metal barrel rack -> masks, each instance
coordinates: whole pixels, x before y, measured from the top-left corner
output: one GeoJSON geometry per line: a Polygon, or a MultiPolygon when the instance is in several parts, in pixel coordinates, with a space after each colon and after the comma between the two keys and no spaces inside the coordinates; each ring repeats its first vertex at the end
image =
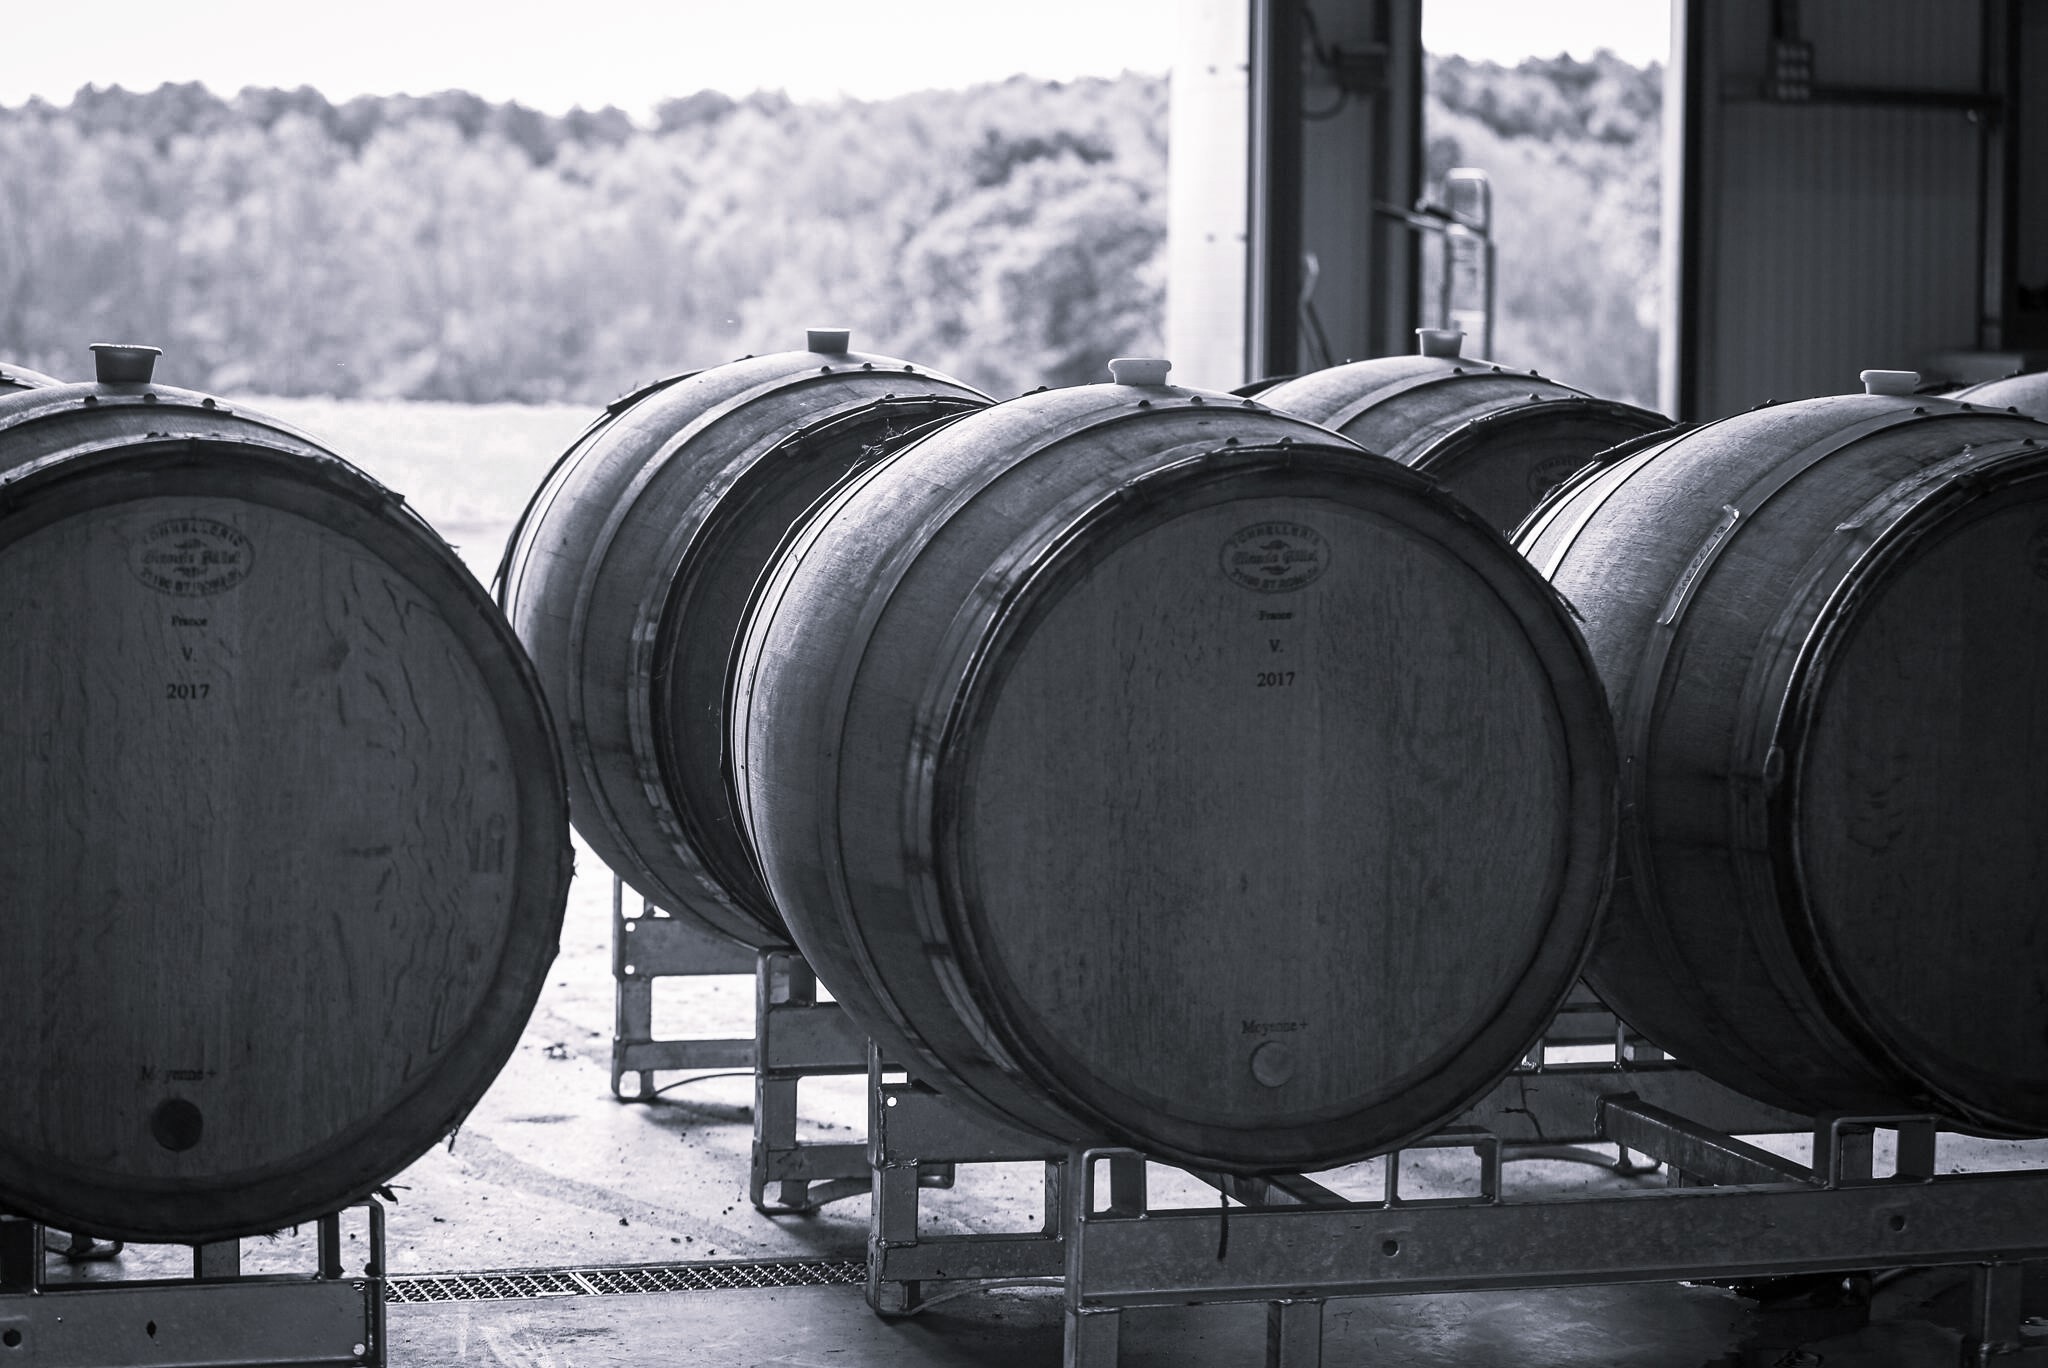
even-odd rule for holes
{"type": "Polygon", "coordinates": [[[2048,1256],[2048,1185],[2037,1172],[1934,1175],[1932,1118],[1826,1118],[1815,1133],[1816,1164],[1799,1165],[1624,1094],[1603,1100],[1601,1122],[1611,1138],[1666,1164],[1682,1185],[1609,1195],[1507,1200],[1500,1191],[1500,1139],[1482,1131],[1445,1135],[1434,1143],[1471,1147],[1481,1155],[1481,1191],[1470,1198],[1405,1200],[1391,1181],[1383,1201],[1351,1201],[1303,1177],[1234,1182],[1225,1189],[1243,1208],[1148,1209],[1143,1185],[1117,1169],[1146,1161],[1129,1151],[1090,1148],[1071,1153],[1064,1225],[1066,1357],[1068,1368],[1109,1368],[1118,1361],[1120,1310],[1139,1306],[1225,1302],[1268,1303],[1268,1368],[1311,1368],[1321,1362],[1321,1305],[1335,1297],[1781,1276],[1796,1273],[1933,1265],[1973,1265],[1973,1287],[1961,1361],[1982,1365],[2020,1349],[2020,1279],[2023,1261],[2048,1256]],[[1870,1135],[1887,1125],[1900,1131],[1900,1171],[1882,1179],[1869,1173],[1870,1135]]]}
{"type": "Polygon", "coordinates": [[[240,1240],[193,1245],[192,1277],[54,1282],[45,1280],[45,1226],[31,1218],[0,1214],[0,1363],[16,1351],[39,1368],[100,1368],[111,1363],[137,1368],[228,1368],[243,1365],[353,1365],[357,1368],[382,1368],[387,1359],[383,1208],[373,1200],[360,1204],[367,1223],[367,1263],[356,1273],[344,1267],[341,1212],[317,1221],[316,1268],[304,1273],[243,1274],[240,1240]]]}
{"type": "Polygon", "coordinates": [[[926,1304],[928,1284],[971,1290],[976,1285],[1054,1282],[1063,1273],[1067,1146],[996,1124],[886,1064],[871,1045],[868,1054],[869,1083],[868,1162],[872,1177],[867,1296],[872,1309],[885,1316],[913,1314],[926,1304]],[[935,1234],[921,1229],[920,1214],[921,1177],[936,1164],[950,1170],[960,1164],[1034,1162],[1044,1163],[1044,1217],[1038,1230],[1018,1233],[935,1234]]]}
{"type": "MultiPolygon", "coordinates": [[[[1809,1273],[1946,1265],[1973,1269],[1961,1363],[1985,1366],[2021,1349],[2020,1278],[2025,1261],[2048,1257],[2048,1174],[2038,1171],[1935,1173],[1936,1122],[1928,1116],[1794,1118],[1725,1089],[1618,1032],[1607,1062],[1548,1063],[1542,1049],[1444,1132],[1381,1159],[1383,1190],[1360,1201],[1306,1174],[1250,1178],[1185,1170],[1223,1204],[1154,1205],[1148,1198],[1148,1157],[1109,1145],[1062,1146],[989,1123],[870,1056],[870,1156],[874,1185],[867,1299],[880,1315],[907,1315],[951,1294],[1009,1284],[1057,1285],[1064,1291],[1065,1368],[1115,1368],[1125,1308],[1210,1303],[1267,1303],[1267,1368],[1316,1368],[1322,1361],[1322,1306],[1330,1298],[1631,1283],[1774,1278],[1809,1273]],[[1041,1230],[1012,1234],[936,1235],[919,1231],[917,1164],[1043,1161],[1047,1210],[1041,1230]],[[1624,1171],[1664,1169],[1664,1187],[1569,1195],[1516,1195],[1502,1183],[1503,1164],[1517,1158],[1557,1158],[1588,1142],[1617,1145],[1624,1171]],[[1468,1192],[1450,1198],[1403,1194],[1404,1154],[1421,1149],[1470,1151],[1475,1161],[1468,1192]],[[1799,1163],[1736,1138],[1736,1133],[1811,1133],[1813,1163],[1799,1163]],[[1896,1171],[1874,1173],[1875,1135],[1895,1133],[1896,1171]]],[[[1595,1012],[1562,1023],[1565,1041],[1591,1041],[1595,1012]]]]}
{"type": "MultiPolygon", "coordinates": [[[[751,1070],[754,1076],[753,1139],[749,1184],[751,1204],[766,1214],[798,1213],[869,1191],[868,1147],[863,1143],[801,1142],[797,1137],[799,1083],[806,1077],[862,1074],[867,1068],[867,1041],[835,1002],[819,1000],[817,979],[793,946],[746,947],[642,901],[634,912],[621,879],[613,875],[615,1023],[611,1073],[614,1096],[627,1101],[653,1101],[659,1073],[699,1073],[710,1070],[751,1070]],[[755,1032],[752,1038],[654,1039],[652,1020],[653,980],[668,976],[704,977],[714,975],[750,975],[755,984],[755,1032]]],[[[941,1181],[942,1175],[927,1173],[927,1186],[941,1181]]]]}
{"type": "Polygon", "coordinates": [[[1322,1305],[1332,1298],[1653,1282],[1764,1279],[1822,1272],[1947,1265],[1973,1270],[1961,1361],[1976,1368],[2020,1351],[2022,1266],[2048,1256],[2048,1173],[2038,1170],[1937,1174],[1933,1117],[1791,1116],[1712,1082],[1628,1033],[1590,993],[1575,991],[1530,1057],[1440,1133],[1380,1159],[1380,1190],[1363,1201],[1328,1175],[1240,1176],[1180,1169],[1221,1204],[1151,1201],[1153,1159],[1106,1143],[1068,1145],[1008,1128],[946,1097],[885,1061],[834,1002],[820,1001],[815,978],[793,947],[739,947],[645,904],[632,916],[616,879],[614,1094],[628,1101],[654,1098],[657,1073],[751,1068],[757,1081],[750,1194],[767,1214],[801,1211],[863,1191],[872,1194],[866,1296],[879,1315],[906,1316],[947,1297],[1009,1284],[1059,1286],[1064,1300],[1065,1368],[1115,1368],[1125,1308],[1208,1303],[1266,1303],[1268,1368],[1316,1368],[1322,1361],[1322,1305]],[[1045,1169],[1043,1217],[1035,1230],[961,1234],[921,1229],[922,1190],[951,1184],[956,1165],[1039,1162],[1045,1169]],[[751,974],[756,981],[754,1039],[654,1040],[651,1030],[651,980],[664,975],[751,974]],[[865,1145],[796,1140],[796,1083],[805,1076],[867,1073],[869,1130],[865,1145]],[[1505,1163],[1528,1158],[1590,1158],[1642,1174],[1663,1167],[1664,1185],[1619,1192],[1519,1195],[1502,1178],[1505,1163]],[[1405,1158],[1424,1150],[1470,1152],[1470,1180],[1456,1197],[1404,1194],[1405,1158]],[[1812,1163],[1784,1158],[1738,1136],[1810,1134],[1812,1163]],[[1894,1133],[1895,1171],[1874,1172],[1875,1135],[1894,1133]],[[1615,1145],[1618,1161],[1584,1147],[1615,1145]]]}

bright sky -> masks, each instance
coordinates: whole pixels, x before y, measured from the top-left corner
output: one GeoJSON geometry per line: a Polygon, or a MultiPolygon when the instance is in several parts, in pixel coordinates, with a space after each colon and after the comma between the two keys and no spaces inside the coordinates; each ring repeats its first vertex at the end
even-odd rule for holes
{"type": "MultiPolygon", "coordinates": [[[[79,86],[119,84],[136,91],[196,79],[225,97],[248,85],[316,88],[337,102],[361,93],[429,93],[455,87],[553,112],[613,104],[643,118],[660,100],[709,87],[739,93],[780,87],[801,100],[845,94],[874,99],[921,88],[969,85],[1023,72],[1052,79],[1168,67],[1178,0],[905,0],[873,6],[834,0],[366,0],[296,4],[286,0],[99,0],[69,4],[32,2],[11,8],[0,39],[0,104],[17,105],[33,94],[63,104],[79,86]]],[[[1425,0],[1425,46],[1505,62],[1566,51],[1582,57],[1605,45],[1635,63],[1665,57],[1668,0],[1425,0]]]]}

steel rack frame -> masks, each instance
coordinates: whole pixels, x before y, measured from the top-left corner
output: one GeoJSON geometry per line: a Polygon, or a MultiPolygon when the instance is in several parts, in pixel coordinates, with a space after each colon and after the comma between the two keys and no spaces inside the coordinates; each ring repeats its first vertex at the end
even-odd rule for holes
{"type": "Polygon", "coordinates": [[[868,1049],[869,1103],[867,1156],[872,1179],[867,1291],[870,1307],[883,1316],[910,1315],[927,1304],[926,1284],[959,1285],[1057,1281],[1063,1270],[1068,1147],[994,1122],[951,1101],[884,1061],[872,1044],[868,1049]],[[1041,1227],[1031,1232],[936,1235],[920,1230],[920,1194],[935,1166],[949,1174],[960,1164],[1034,1161],[1044,1163],[1044,1206],[1041,1227]]]}
{"type": "Polygon", "coordinates": [[[240,1240],[194,1245],[192,1277],[46,1282],[43,1224],[31,1218],[0,1214],[0,1361],[18,1351],[39,1368],[237,1368],[258,1365],[350,1365],[354,1368],[383,1368],[387,1360],[384,1212],[376,1201],[367,1199],[368,1261],[353,1275],[343,1266],[340,1211],[317,1219],[317,1268],[308,1274],[242,1274],[240,1240]]]}
{"type": "Polygon", "coordinates": [[[1147,1162],[1130,1150],[1086,1147],[1070,1154],[1064,1232],[1065,1362],[1068,1368],[1109,1368],[1118,1361],[1121,1310],[1134,1306],[1261,1301],[1268,1305],[1268,1368],[1318,1368],[1324,1301],[1341,1297],[1771,1277],[1892,1267],[1970,1266],[1973,1284],[1959,1362],[1977,1368],[2021,1351],[2020,1281],[2024,1261],[2048,1257],[2048,1180],[2038,1171],[1934,1175],[1935,1121],[1929,1117],[1825,1117],[1814,1126],[1815,1165],[1799,1165],[1623,1092],[1600,1100],[1600,1123],[1605,1137],[1668,1165],[1677,1185],[1618,1194],[1505,1200],[1500,1186],[1501,1138],[1480,1129],[1450,1132],[1427,1143],[1473,1149],[1480,1159],[1480,1193],[1471,1198],[1405,1199],[1397,1191],[1398,1163],[1388,1163],[1388,1191],[1381,1202],[1353,1202],[1303,1177],[1230,1181],[1223,1190],[1245,1204],[1240,1209],[1146,1209],[1141,1185],[1116,1169],[1147,1162]],[[1882,1179],[1871,1174],[1871,1137],[1878,1128],[1898,1131],[1899,1171],[1882,1179]]]}
{"type": "Polygon", "coordinates": [[[816,977],[795,947],[773,945],[755,951],[643,900],[638,913],[630,911],[622,880],[615,874],[612,882],[615,1018],[611,1071],[613,1094],[622,1101],[649,1102],[657,1096],[656,1073],[751,1070],[755,1080],[749,1198],[756,1209],[768,1214],[796,1214],[870,1191],[866,1144],[798,1141],[798,1087],[804,1077],[860,1074],[868,1068],[866,1038],[835,1002],[819,1001],[816,977]],[[652,1032],[653,980],[662,976],[750,975],[755,982],[755,1032],[752,1038],[655,1039],[652,1032]]]}
{"type": "Polygon", "coordinates": [[[1305,1174],[1252,1178],[1182,1169],[1221,1194],[1225,1206],[1155,1207],[1148,1202],[1147,1156],[1115,1145],[1064,1146],[993,1124],[870,1056],[870,1158],[873,1180],[867,1300],[882,1316],[904,1316],[953,1293],[1022,1282],[1063,1288],[1066,1368],[1115,1368],[1123,1310],[1131,1307],[1236,1302],[1268,1305],[1266,1368],[1320,1368],[1323,1303],[1330,1298],[1651,1282],[1768,1279],[1810,1273],[1926,1266],[1969,1266],[1973,1278],[1960,1362],[1978,1368],[2020,1351],[2022,1265],[2048,1256],[2048,1170],[1936,1175],[1933,1117],[1794,1117],[1719,1086],[1618,1031],[1608,1061],[1549,1064],[1542,1049],[1443,1132],[1406,1148],[1471,1151],[1476,1178],[1467,1196],[1420,1198],[1402,1195],[1403,1150],[1384,1157],[1384,1191],[1377,1201],[1353,1200],[1305,1174]],[[1044,1225],[1034,1232],[935,1236],[918,1230],[919,1164],[1035,1161],[1046,1164],[1044,1225]],[[1504,1191],[1501,1166],[1510,1159],[1587,1157],[1574,1148],[1593,1143],[1617,1145],[1623,1171],[1665,1168],[1665,1186],[1618,1193],[1522,1197],[1504,1191]],[[1812,1165],[1798,1163],[1737,1139],[1737,1134],[1812,1134],[1812,1165]],[[1896,1133],[1896,1172],[1874,1174],[1874,1136],[1896,1133]]]}
{"type": "MultiPolygon", "coordinates": [[[[869,1047],[868,1163],[872,1176],[868,1301],[883,1316],[913,1315],[934,1295],[945,1296],[987,1281],[1056,1281],[1064,1278],[1070,1148],[1058,1142],[1003,1126],[886,1063],[869,1047]],[[921,1230],[919,1189],[936,1185],[929,1173],[961,1164],[1035,1162],[1045,1164],[1043,1222],[1033,1231],[942,1236],[921,1230]]],[[[1544,1039],[1516,1071],[1458,1119],[1459,1125],[1498,1136],[1506,1157],[1614,1162],[1582,1147],[1604,1140],[1597,1123],[1600,1097],[1620,1084],[1729,1131],[1749,1134],[1802,1129],[1805,1121],[1758,1104],[1671,1062],[1623,1028],[1591,992],[1579,987],[1570,995],[1544,1039]],[[1569,1056],[1604,1047],[1607,1062],[1550,1064],[1549,1055],[1569,1056]]],[[[1109,1164],[1112,1207],[1143,1211],[1146,1161],[1125,1154],[1109,1164]]],[[[1213,1187],[1238,1182],[1220,1174],[1195,1174],[1213,1187]]],[[[1631,1163],[1625,1145],[1619,1163],[1631,1163]]]]}

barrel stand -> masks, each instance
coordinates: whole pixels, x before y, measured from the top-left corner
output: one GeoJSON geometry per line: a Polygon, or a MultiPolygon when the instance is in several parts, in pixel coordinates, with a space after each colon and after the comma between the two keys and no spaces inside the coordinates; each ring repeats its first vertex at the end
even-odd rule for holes
{"type": "MultiPolygon", "coordinates": [[[[868,1154],[873,1183],[867,1300],[881,1316],[910,1315],[936,1300],[997,1285],[1052,1284],[1065,1278],[1070,1147],[1006,1126],[956,1103],[890,1065],[870,1045],[868,1154]],[[936,1186],[930,1171],[963,1164],[1036,1162],[1045,1164],[1044,1221],[1038,1230],[1012,1233],[936,1234],[920,1230],[920,1188],[936,1186]]],[[[1599,1139],[1592,1123],[1599,1088],[1612,1086],[1620,1057],[1633,1085],[1747,1131],[1775,1130],[1796,1122],[1662,1061],[1664,1057],[1624,1031],[1596,997],[1581,986],[1572,993],[1522,1071],[1461,1119],[1475,1126],[1496,1125],[1518,1157],[1600,1158],[1578,1152],[1574,1146],[1599,1139]],[[1566,1056],[1604,1045],[1609,1064],[1546,1069],[1546,1052],[1566,1056]]],[[[1111,1210],[1145,1212],[1145,1159],[1123,1153],[1107,1164],[1111,1210]]],[[[1220,1187],[1235,1180],[1219,1174],[1195,1174],[1200,1181],[1220,1187]]]]}
{"type": "Polygon", "coordinates": [[[910,1315],[939,1298],[993,1286],[1057,1282],[1062,1272],[1067,1146],[1006,1127],[948,1100],[929,1087],[890,1067],[871,1044],[868,1051],[869,1088],[868,1157],[872,1178],[867,1294],[870,1307],[883,1316],[910,1315]],[[920,1189],[936,1185],[931,1176],[935,1169],[950,1175],[960,1163],[1043,1162],[1045,1199],[1041,1226],[1032,1232],[941,1235],[920,1231],[920,1189]],[[948,1289],[932,1296],[927,1287],[934,1282],[948,1289]]]}
{"type": "Polygon", "coordinates": [[[1794,1118],[1737,1095],[1624,1039],[1608,1063],[1549,1065],[1534,1058],[1447,1130],[1382,1159],[1384,1192],[1361,1202],[1305,1175],[1245,1176],[1186,1171],[1219,1193],[1221,1205],[1154,1206],[1148,1199],[1148,1157],[1108,1145],[1061,1146],[988,1123],[912,1079],[890,1077],[871,1053],[870,1142],[874,1187],[867,1299],[880,1315],[906,1315],[952,1295],[1003,1285],[1060,1285],[1065,1295],[1065,1368],[1115,1368],[1124,1308],[1218,1302],[1267,1303],[1267,1368],[1320,1368],[1323,1302],[1340,1297],[1680,1281],[1765,1280],[1805,1274],[1929,1266],[1971,1266],[1973,1282],[1959,1363],[2048,1363],[2048,1350],[2024,1345],[2019,1295],[2024,1262],[2048,1257],[2048,1170],[1935,1174],[1935,1121],[1927,1116],[1794,1118]],[[1041,1159],[1046,1165],[1047,1219],[1036,1233],[932,1236],[918,1231],[916,1164],[941,1159],[960,1163],[1041,1159]],[[1503,1193],[1502,1163],[1515,1157],[1553,1157],[1586,1142],[1608,1143],[1665,1169],[1665,1186],[1617,1193],[1523,1197],[1503,1193]],[[1474,1161],[1467,1193],[1449,1198],[1403,1195],[1403,1156],[1417,1149],[1468,1150],[1474,1161]],[[1814,1163],[1803,1165],[1742,1142],[1733,1133],[1792,1133],[1812,1127],[1814,1163]],[[1896,1133],[1896,1172],[1873,1173],[1874,1135],[1896,1133]]]}
{"type": "Polygon", "coordinates": [[[828,1202],[868,1192],[867,1146],[860,1143],[800,1142],[796,1137],[798,1086],[804,1077],[859,1074],[866,1069],[866,1040],[836,1003],[819,1001],[815,976],[796,949],[782,945],[753,950],[643,902],[638,912],[630,912],[622,880],[613,876],[615,1020],[611,1089],[620,1100],[648,1102],[657,1096],[656,1075],[660,1071],[750,1070],[755,1080],[749,1195],[755,1208],[770,1214],[810,1211],[828,1202]],[[656,977],[751,974],[755,983],[755,1032],[752,1039],[653,1039],[652,988],[656,977]]]}
{"type": "Polygon", "coordinates": [[[380,1368],[386,1363],[383,1209],[376,1201],[365,1201],[368,1259],[361,1272],[351,1275],[343,1265],[340,1212],[321,1217],[317,1224],[317,1268],[310,1273],[243,1275],[239,1240],[193,1246],[192,1278],[45,1283],[44,1227],[33,1219],[0,1214],[0,1363],[16,1350],[39,1368],[151,1368],[228,1368],[243,1365],[353,1365],[380,1368]]]}
{"type": "Polygon", "coordinates": [[[2023,1261],[2048,1257],[2048,1174],[2036,1171],[1935,1176],[1933,1119],[1832,1117],[1816,1125],[1814,1166],[1796,1164],[1626,1094],[1604,1098],[1598,1118],[1606,1138],[1662,1162],[1679,1186],[1608,1195],[1502,1200],[1500,1138],[1484,1131],[1451,1132],[1428,1143],[1472,1148],[1480,1159],[1479,1193],[1469,1198],[1408,1200],[1398,1193],[1399,1163],[1389,1162],[1384,1200],[1356,1202],[1301,1176],[1228,1180],[1223,1189],[1241,1208],[1147,1209],[1142,1186],[1116,1169],[1145,1160],[1125,1149],[1076,1149],[1068,1160],[1064,1285],[1067,1368],[1109,1368],[1117,1362],[1120,1311],[1126,1307],[1221,1302],[1268,1303],[1268,1368],[1314,1368],[1321,1363],[1321,1307],[1327,1298],[1625,1283],[1775,1278],[1793,1274],[1944,1265],[1973,1265],[1972,1292],[1959,1363],[1974,1368],[2000,1361],[2048,1362],[2048,1353],[2021,1352],[2020,1281],[2023,1261]],[[1899,1132],[1899,1171],[1882,1179],[1870,1175],[1871,1135],[1882,1127],[1899,1132]]]}

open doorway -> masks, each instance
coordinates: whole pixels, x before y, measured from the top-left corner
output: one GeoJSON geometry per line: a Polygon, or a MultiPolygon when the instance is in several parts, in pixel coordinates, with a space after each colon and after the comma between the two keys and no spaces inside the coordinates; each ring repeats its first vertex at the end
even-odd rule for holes
{"type": "Polygon", "coordinates": [[[1424,325],[1461,327],[1469,351],[1517,368],[1531,368],[1598,395],[1654,408],[1663,307],[1660,241],[1664,77],[1669,48],[1668,7],[1646,0],[1583,0],[1536,6],[1501,0],[1424,0],[1422,26],[1424,57],[1424,217],[1449,221],[1450,232],[1424,232],[1419,300],[1424,325]],[[1482,256],[1491,241],[1491,329],[1484,327],[1487,300],[1482,256]],[[1483,218],[1484,242],[1469,231],[1483,218]]]}

